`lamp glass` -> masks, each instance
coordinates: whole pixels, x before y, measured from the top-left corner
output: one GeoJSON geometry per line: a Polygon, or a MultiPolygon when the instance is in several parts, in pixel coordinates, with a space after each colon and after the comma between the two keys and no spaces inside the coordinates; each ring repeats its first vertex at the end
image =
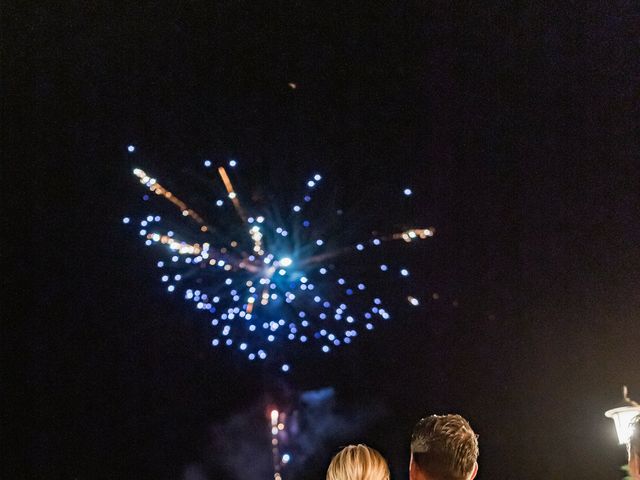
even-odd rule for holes
{"type": "Polygon", "coordinates": [[[640,407],[630,406],[626,406],[609,410],[605,412],[605,416],[612,419],[615,425],[619,443],[624,444],[628,443],[631,433],[631,422],[636,416],[640,414],[640,407]]]}

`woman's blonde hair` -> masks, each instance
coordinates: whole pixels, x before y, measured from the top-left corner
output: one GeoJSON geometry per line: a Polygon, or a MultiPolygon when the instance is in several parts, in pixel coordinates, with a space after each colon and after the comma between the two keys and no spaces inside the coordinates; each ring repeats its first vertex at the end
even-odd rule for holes
{"type": "Polygon", "coordinates": [[[390,476],[389,469],[386,461],[379,452],[374,449],[362,444],[346,446],[338,453],[333,458],[327,471],[326,480],[389,480],[390,476]]]}

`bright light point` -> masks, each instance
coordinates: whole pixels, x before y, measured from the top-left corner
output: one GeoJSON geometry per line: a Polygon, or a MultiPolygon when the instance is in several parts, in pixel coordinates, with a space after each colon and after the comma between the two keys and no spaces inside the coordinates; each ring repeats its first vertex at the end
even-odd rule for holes
{"type": "Polygon", "coordinates": [[[122,221],[124,224],[128,224],[130,222],[130,218],[128,217],[124,217],[122,220],[122,221]]]}
{"type": "Polygon", "coordinates": [[[242,350],[246,350],[247,346],[247,344],[245,343],[241,343],[239,347],[241,351],[242,350]]]}
{"type": "Polygon", "coordinates": [[[258,216],[256,219],[257,222],[259,223],[263,223],[264,221],[264,217],[262,216],[258,216]]]}
{"type": "Polygon", "coordinates": [[[284,372],[288,372],[290,368],[289,365],[285,364],[283,364],[281,368],[282,371],[284,372]]]}
{"type": "Polygon", "coordinates": [[[308,280],[307,278],[303,276],[303,277],[300,278],[300,282],[302,283],[306,283],[308,280]]]}
{"type": "Polygon", "coordinates": [[[320,268],[319,272],[324,275],[324,274],[328,273],[327,272],[326,268],[320,268]]]}
{"type": "Polygon", "coordinates": [[[287,267],[291,265],[293,261],[292,260],[292,259],[288,257],[283,257],[285,258],[280,259],[279,264],[284,267],[287,267]]]}
{"type": "Polygon", "coordinates": [[[315,175],[314,176],[314,180],[316,181],[320,181],[322,179],[321,175],[317,174],[315,175]]]}
{"type": "Polygon", "coordinates": [[[247,221],[250,225],[251,224],[254,222],[254,218],[252,217],[248,217],[247,221]]]}
{"type": "Polygon", "coordinates": [[[322,241],[324,240],[318,239],[316,242],[316,243],[318,246],[322,246],[324,242],[322,241]]]}
{"type": "Polygon", "coordinates": [[[212,342],[212,344],[214,347],[219,345],[219,340],[217,339],[213,339],[212,342]]]}
{"type": "Polygon", "coordinates": [[[326,353],[330,351],[330,348],[329,347],[325,345],[325,346],[322,347],[322,351],[326,353]]]}
{"type": "Polygon", "coordinates": [[[230,192],[228,195],[229,198],[231,199],[235,199],[237,195],[236,194],[235,192],[230,192]]]}
{"type": "Polygon", "coordinates": [[[169,292],[173,292],[175,290],[175,286],[171,285],[170,284],[167,288],[167,289],[169,292]]]}
{"type": "Polygon", "coordinates": [[[360,251],[364,250],[364,246],[361,244],[357,244],[356,247],[357,250],[360,251]]]}
{"type": "Polygon", "coordinates": [[[374,324],[368,323],[367,322],[366,327],[368,330],[372,330],[374,328],[373,325],[374,324]]]}
{"type": "Polygon", "coordinates": [[[301,207],[297,205],[296,204],[293,208],[294,213],[295,212],[299,212],[301,211],[301,207]]]}
{"type": "MultiPolygon", "coordinates": [[[[282,457],[282,462],[286,464],[287,463],[289,462],[291,458],[289,454],[284,454],[282,457]]],[[[283,364],[283,371],[285,366],[283,364]]],[[[286,371],[289,369],[287,368],[288,369],[284,371],[286,371]]]]}
{"type": "Polygon", "coordinates": [[[220,207],[222,206],[224,202],[221,200],[217,200],[216,203],[217,206],[220,207]]]}
{"type": "Polygon", "coordinates": [[[403,192],[405,196],[409,196],[412,195],[412,190],[409,188],[405,188],[403,192]]]}
{"type": "Polygon", "coordinates": [[[210,160],[204,160],[204,166],[206,167],[210,167],[212,163],[210,160]]]}
{"type": "Polygon", "coordinates": [[[407,298],[410,304],[414,306],[418,306],[419,305],[419,301],[415,297],[409,296],[407,298]]]}
{"type": "Polygon", "coordinates": [[[307,184],[308,187],[311,188],[315,186],[315,182],[311,180],[312,181],[308,181],[307,184]]]}
{"type": "Polygon", "coordinates": [[[376,238],[377,239],[374,239],[372,243],[377,246],[381,244],[381,241],[380,240],[376,238]]]}
{"type": "Polygon", "coordinates": [[[135,151],[135,146],[133,145],[128,145],[127,150],[127,151],[131,153],[135,151]]]}
{"type": "Polygon", "coordinates": [[[388,269],[387,265],[384,264],[380,265],[381,272],[382,271],[387,271],[388,269]]]}
{"type": "Polygon", "coordinates": [[[237,164],[236,160],[230,160],[229,162],[229,166],[231,167],[235,167],[237,164]]]}
{"type": "Polygon", "coordinates": [[[400,272],[402,276],[407,276],[409,275],[409,271],[408,270],[403,268],[403,269],[400,270],[400,272]]]}

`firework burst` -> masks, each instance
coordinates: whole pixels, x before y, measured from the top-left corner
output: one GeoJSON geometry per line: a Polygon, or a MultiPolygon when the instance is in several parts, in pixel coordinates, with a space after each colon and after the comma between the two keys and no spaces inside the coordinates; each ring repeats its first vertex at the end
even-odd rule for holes
{"type": "MultiPolygon", "coordinates": [[[[347,233],[328,217],[335,215],[344,216],[342,211],[329,209],[319,196],[324,180],[321,174],[314,172],[301,185],[299,201],[283,205],[277,199],[246,204],[244,198],[259,199],[255,193],[240,194],[234,184],[241,183],[238,162],[233,159],[220,166],[206,159],[203,163],[208,192],[200,197],[213,197],[203,202],[201,213],[192,208],[150,173],[140,168],[133,169],[133,173],[145,190],[143,200],[157,210],[138,219],[124,217],[123,223],[136,227],[145,244],[157,252],[161,280],[169,293],[178,294],[209,318],[215,333],[211,343],[215,347],[221,346],[236,350],[251,361],[277,357],[284,372],[291,368],[284,353],[293,345],[308,345],[327,353],[340,346],[349,344],[362,332],[374,329],[378,322],[390,319],[392,306],[402,302],[414,307],[419,306],[421,299],[410,279],[411,271],[409,265],[395,265],[390,256],[384,261],[385,244],[393,243],[410,246],[432,236],[435,229],[409,226],[398,231],[371,235],[371,229],[347,233]],[[405,288],[391,299],[385,299],[375,286],[393,283],[405,288]]],[[[412,195],[411,189],[407,188],[401,193],[408,197],[412,195]]]]}

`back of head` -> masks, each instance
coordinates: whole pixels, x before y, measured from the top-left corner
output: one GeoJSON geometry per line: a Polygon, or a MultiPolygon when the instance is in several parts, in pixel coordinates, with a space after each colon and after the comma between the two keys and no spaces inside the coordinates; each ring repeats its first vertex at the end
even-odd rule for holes
{"type": "Polygon", "coordinates": [[[345,447],[337,454],[333,458],[327,471],[326,480],[389,480],[390,476],[389,469],[385,460],[379,452],[365,445],[360,444],[345,447]]]}
{"type": "Polygon", "coordinates": [[[412,460],[416,467],[430,479],[437,480],[466,480],[473,477],[477,467],[478,447],[477,437],[468,422],[459,415],[433,415],[420,420],[414,428],[411,440],[411,446],[412,460]]]}

